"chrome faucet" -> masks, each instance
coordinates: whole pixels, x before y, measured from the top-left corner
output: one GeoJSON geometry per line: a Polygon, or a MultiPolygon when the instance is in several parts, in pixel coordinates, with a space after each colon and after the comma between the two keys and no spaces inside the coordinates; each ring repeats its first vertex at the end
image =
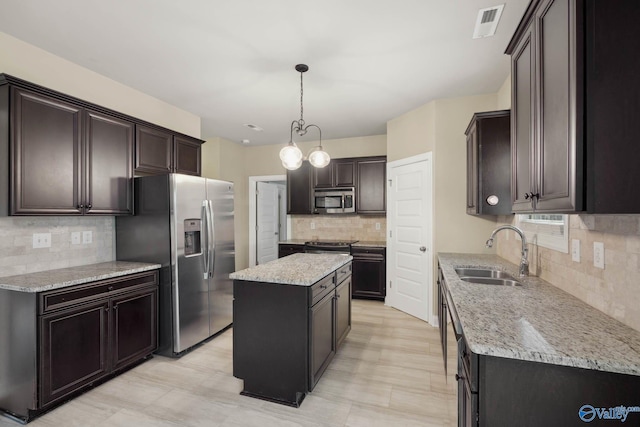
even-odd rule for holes
{"type": "Polygon", "coordinates": [[[529,276],[529,272],[528,251],[526,238],[523,231],[517,227],[510,225],[504,225],[495,229],[492,233],[490,237],[486,242],[486,247],[492,248],[494,238],[497,233],[502,230],[512,230],[519,234],[521,238],[522,244],[521,260],[519,268],[519,277],[529,276]]]}

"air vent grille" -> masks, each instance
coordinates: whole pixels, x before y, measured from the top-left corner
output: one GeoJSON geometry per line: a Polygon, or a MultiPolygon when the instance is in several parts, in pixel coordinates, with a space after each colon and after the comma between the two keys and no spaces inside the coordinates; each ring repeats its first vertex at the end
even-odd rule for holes
{"type": "Polygon", "coordinates": [[[502,12],[504,8],[504,4],[479,10],[476,21],[473,37],[474,39],[492,36],[495,34],[502,12]]]}

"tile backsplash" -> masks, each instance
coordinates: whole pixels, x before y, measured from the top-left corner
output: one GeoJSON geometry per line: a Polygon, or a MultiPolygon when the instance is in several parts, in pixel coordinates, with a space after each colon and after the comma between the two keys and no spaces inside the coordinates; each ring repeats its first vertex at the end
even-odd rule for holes
{"type": "Polygon", "coordinates": [[[292,215],[291,219],[292,233],[291,239],[315,240],[319,239],[338,240],[383,241],[386,241],[386,217],[378,217],[343,215],[292,215]]]}
{"type": "Polygon", "coordinates": [[[0,218],[0,277],[102,262],[111,261],[115,259],[114,231],[115,227],[115,218],[111,216],[102,217],[4,217],[0,218]],[[51,233],[51,246],[46,248],[33,248],[33,233],[51,233]],[[91,243],[82,244],[82,235],[84,231],[91,231],[91,243]],[[80,244],[72,244],[71,232],[80,232],[80,244]]]}
{"type": "MultiPolygon", "coordinates": [[[[535,274],[557,287],[577,297],[592,306],[640,332],[640,230],[640,215],[569,215],[569,248],[573,239],[580,239],[581,262],[572,261],[571,253],[564,253],[531,244],[529,256],[531,274],[535,274]],[[593,258],[593,242],[602,242],[605,248],[604,269],[594,267],[593,258]]],[[[512,231],[508,237],[506,233],[499,233],[497,251],[498,255],[518,265],[520,256],[520,242],[512,231]]],[[[511,217],[501,217],[499,222],[511,223],[516,221],[511,217]]]]}

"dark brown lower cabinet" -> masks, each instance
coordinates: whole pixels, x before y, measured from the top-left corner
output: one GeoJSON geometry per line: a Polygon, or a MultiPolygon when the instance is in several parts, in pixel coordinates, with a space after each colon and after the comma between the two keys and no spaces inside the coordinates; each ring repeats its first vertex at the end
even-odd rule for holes
{"type": "Polygon", "coordinates": [[[4,314],[0,326],[3,336],[9,336],[11,344],[0,353],[0,372],[7,372],[0,380],[0,409],[20,420],[26,422],[74,396],[78,392],[108,379],[125,369],[147,358],[157,348],[157,309],[158,271],[154,270],[49,291],[34,293],[0,290],[0,309],[4,314]]]}
{"type": "Polygon", "coordinates": [[[290,244],[280,243],[279,245],[278,258],[281,258],[292,254],[299,253],[303,253],[304,251],[304,244],[290,244]]]}
{"type": "Polygon", "coordinates": [[[336,337],[337,347],[339,347],[351,330],[351,309],[350,296],[352,292],[351,288],[352,286],[352,276],[343,281],[343,282],[336,287],[335,297],[336,299],[336,337]]]}
{"type": "Polygon", "coordinates": [[[310,286],[234,280],[233,333],[233,375],[243,380],[242,394],[291,406],[299,406],[308,392],[312,391],[351,329],[351,265],[347,264],[310,286]]]}
{"type": "Polygon", "coordinates": [[[386,248],[376,247],[365,247],[359,246],[351,248],[351,253],[353,257],[353,275],[352,296],[356,298],[384,300],[386,296],[386,248]]]}
{"type": "Polygon", "coordinates": [[[119,370],[146,357],[157,348],[157,273],[151,272],[128,276],[124,278],[42,293],[40,297],[43,313],[40,317],[40,406],[45,406],[111,373],[119,370]],[[56,307],[69,307],[60,309],[56,307]]]}
{"type": "Polygon", "coordinates": [[[56,312],[42,316],[40,320],[41,335],[40,400],[42,407],[107,374],[109,370],[107,358],[108,346],[109,300],[103,300],[97,302],[84,304],[78,307],[56,312]]]}
{"type": "Polygon", "coordinates": [[[336,351],[336,345],[335,322],[336,313],[334,301],[334,293],[330,292],[323,299],[310,308],[309,313],[310,335],[310,346],[311,366],[310,375],[311,389],[315,386],[334,356],[336,351]]]}

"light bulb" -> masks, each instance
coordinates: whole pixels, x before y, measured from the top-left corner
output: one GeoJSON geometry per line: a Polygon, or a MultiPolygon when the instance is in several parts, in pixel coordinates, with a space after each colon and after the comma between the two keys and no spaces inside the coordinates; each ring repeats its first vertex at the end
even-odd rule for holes
{"type": "Polygon", "coordinates": [[[322,150],[322,146],[317,146],[309,153],[308,158],[311,165],[317,168],[323,168],[327,166],[330,162],[330,157],[328,153],[322,150]]]}
{"type": "Polygon", "coordinates": [[[291,164],[295,164],[297,161],[302,160],[302,153],[300,149],[296,145],[293,141],[290,141],[289,144],[284,147],[280,150],[279,156],[283,163],[291,164]]]}
{"type": "Polygon", "coordinates": [[[286,169],[291,170],[295,170],[299,168],[302,164],[302,159],[299,159],[298,161],[290,163],[284,161],[282,162],[282,166],[286,169]]]}

